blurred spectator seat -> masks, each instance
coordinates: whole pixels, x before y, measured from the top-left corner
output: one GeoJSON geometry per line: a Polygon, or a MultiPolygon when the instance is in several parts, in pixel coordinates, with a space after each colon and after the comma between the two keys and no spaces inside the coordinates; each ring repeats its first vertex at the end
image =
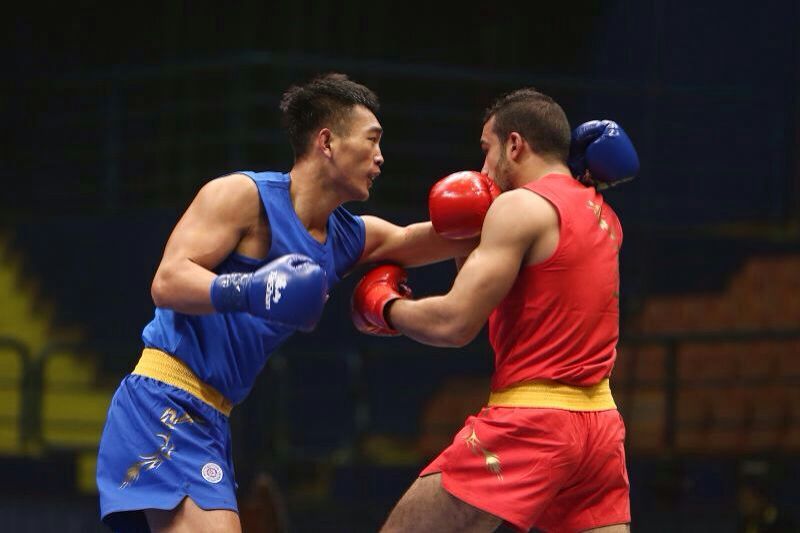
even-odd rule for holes
{"type": "Polygon", "coordinates": [[[746,437],[745,449],[754,452],[776,450],[781,442],[782,436],[786,434],[789,427],[791,411],[791,403],[787,393],[787,388],[782,386],[768,385],[759,387],[753,390],[752,404],[750,408],[750,422],[746,437]]]}
{"type": "Polygon", "coordinates": [[[96,492],[95,478],[96,454],[109,403],[113,395],[113,389],[98,384],[94,357],[78,355],[74,350],[65,350],[51,352],[43,362],[41,420],[41,441],[46,449],[75,452],[76,470],[76,488],[85,493],[96,492]]]}
{"type": "Polygon", "coordinates": [[[739,371],[739,359],[737,351],[741,348],[734,343],[696,343],[689,342],[680,345],[678,349],[678,378],[680,384],[714,383],[718,384],[730,382],[738,377],[739,371]]]}
{"type": "Polygon", "coordinates": [[[667,350],[662,345],[650,343],[619,344],[616,362],[611,377],[611,385],[613,394],[626,426],[626,442],[629,449],[644,453],[655,452],[664,446],[664,419],[665,401],[664,388],[667,350]]]}
{"type": "MultiPolygon", "coordinates": [[[[51,324],[53,306],[39,296],[36,285],[22,276],[21,260],[4,239],[0,241],[0,331],[0,336],[8,338],[11,343],[20,343],[33,355],[54,338],[77,338],[80,332],[54,329],[51,324]]],[[[25,453],[31,442],[23,442],[21,427],[28,423],[30,433],[36,431],[37,412],[22,412],[26,408],[26,401],[39,394],[40,390],[28,390],[26,385],[32,381],[24,379],[25,365],[19,354],[9,346],[0,348],[0,453],[11,454],[25,453]]]]}
{"type": "Polygon", "coordinates": [[[749,259],[740,271],[733,276],[726,291],[721,294],[702,294],[674,295],[652,298],[645,303],[640,319],[639,329],[644,333],[695,332],[797,328],[800,323],[800,270],[800,254],[776,256],[756,256],[749,259]]]}
{"type": "Polygon", "coordinates": [[[622,415],[626,428],[626,444],[629,449],[637,452],[646,453],[656,452],[662,449],[664,445],[665,416],[665,395],[663,387],[651,386],[644,386],[621,393],[614,392],[615,400],[622,415]]]}
{"type": "Polygon", "coordinates": [[[796,454],[800,451],[800,389],[797,387],[783,389],[783,405],[785,405],[783,430],[779,438],[779,450],[784,452],[796,454]]]}
{"type": "Polygon", "coordinates": [[[711,420],[705,436],[705,451],[715,453],[729,453],[734,454],[742,452],[746,443],[747,431],[752,414],[753,402],[753,389],[736,386],[711,389],[711,420]]]}
{"type": "MultiPolygon", "coordinates": [[[[676,446],[679,451],[694,453],[747,453],[797,449],[800,445],[800,402],[793,394],[800,376],[800,339],[762,339],[713,342],[687,341],[677,343],[677,367],[676,446]]],[[[659,296],[645,302],[637,327],[639,334],[707,333],[745,331],[796,330],[800,325],[800,254],[750,257],[732,277],[725,292],[659,296]]],[[[629,348],[622,346],[614,376],[635,386],[634,397],[642,385],[638,385],[638,363],[626,359],[629,348]]],[[[636,436],[635,415],[627,415],[626,420],[633,424],[630,433],[636,436]]]]}
{"type": "Polygon", "coordinates": [[[682,387],[678,390],[676,412],[676,447],[678,451],[691,453],[704,451],[706,447],[705,437],[707,429],[712,423],[712,397],[715,391],[705,388],[682,387]]]}
{"type": "Polygon", "coordinates": [[[93,358],[83,357],[69,351],[51,353],[43,362],[42,415],[42,440],[44,445],[51,448],[95,448],[98,444],[113,390],[96,386],[93,358]]]}
{"type": "Polygon", "coordinates": [[[685,385],[679,389],[676,422],[676,443],[678,451],[689,453],[734,455],[744,453],[758,453],[797,452],[800,447],[800,391],[780,384],[765,384],[761,385],[699,385],[693,386],[685,385]]]}
{"type": "Polygon", "coordinates": [[[664,346],[652,343],[648,344],[623,344],[617,346],[617,358],[612,372],[611,379],[612,390],[616,393],[628,388],[645,385],[649,386],[663,384],[665,380],[665,361],[667,352],[664,346]]]}

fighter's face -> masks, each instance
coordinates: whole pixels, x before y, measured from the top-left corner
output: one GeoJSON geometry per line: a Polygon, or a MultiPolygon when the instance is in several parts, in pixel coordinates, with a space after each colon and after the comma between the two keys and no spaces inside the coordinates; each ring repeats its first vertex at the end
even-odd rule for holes
{"type": "Polygon", "coordinates": [[[333,160],[349,192],[348,196],[354,199],[365,200],[369,197],[369,190],[380,173],[380,168],[384,161],[380,148],[380,142],[382,135],[382,127],[373,113],[365,107],[358,105],[352,109],[349,121],[339,134],[335,134],[330,141],[334,156],[333,160]]]}
{"type": "Polygon", "coordinates": [[[505,146],[501,141],[494,131],[495,118],[491,117],[484,125],[480,141],[481,148],[484,153],[485,157],[481,172],[491,177],[501,190],[505,191],[510,189],[511,185],[510,181],[508,161],[505,152],[505,146]]]}

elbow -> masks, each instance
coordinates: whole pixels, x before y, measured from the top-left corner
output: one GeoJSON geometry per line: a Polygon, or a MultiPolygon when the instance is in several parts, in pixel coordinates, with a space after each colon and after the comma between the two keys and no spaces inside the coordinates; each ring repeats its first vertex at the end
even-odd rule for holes
{"type": "Polygon", "coordinates": [[[150,290],[152,301],[156,307],[169,307],[169,281],[168,276],[163,273],[160,269],[154,277],[153,281],[152,281],[150,290]]]}
{"type": "Polygon", "coordinates": [[[455,320],[451,322],[443,333],[442,338],[443,344],[447,347],[460,348],[465,346],[474,340],[481,328],[476,328],[471,324],[455,320]]]}

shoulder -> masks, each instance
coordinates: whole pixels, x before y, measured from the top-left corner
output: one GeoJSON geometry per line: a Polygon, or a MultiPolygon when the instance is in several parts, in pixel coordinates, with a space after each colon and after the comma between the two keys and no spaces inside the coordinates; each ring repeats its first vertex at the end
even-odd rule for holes
{"type": "Polygon", "coordinates": [[[254,181],[245,174],[235,173],[212,179],[203,185],[192,202],[193,206],[200,209],[210,215],[236,219],[248,219],[260,216],[261,206],[261,201],[258,188],[254,181]]]}
{"type": "Polygon", "coordinates": [[[538,218],[546,219],[558,216],[554,205],[544,197],[528,189],[519,188],[502,193],[494,200],[487,214],[487,218],[491,217],[505,219],[520,221],[525,219],[538,218]]]}
{"type": "Polygon", "coordinates": [[[258,188],[253,179],[246,175],[241,173],[234,173],[212,179],[202,186],[198,194],[198,198],[202,196],[219,200],[229,201],[238,198],[243,200],[258,194],[258,188]]]}
{"type": "Polygon", "coordinates": [[[482,240],[487,237],[494,240],[528,242],[559,224],[559,216],[554,206],[543,197],[527,189],[516,189],[502,193],[497,197],[490,207],[485,219],[482,234],[482,240]]]}
{"type": "Polygon", "coordinates": [[[381,218],[371,215],[362,215],[358,217],[368,236],[391,231],[395,226],[389,222],[381,218]]]}

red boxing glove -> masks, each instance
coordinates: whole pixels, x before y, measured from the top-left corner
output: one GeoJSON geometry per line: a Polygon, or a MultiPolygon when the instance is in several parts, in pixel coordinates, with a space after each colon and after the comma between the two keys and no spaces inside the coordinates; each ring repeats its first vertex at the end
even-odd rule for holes
{"type": "Polygon", "coordinates": [[[480,235],[484,218],[492,202],[501,192],[492,179],[485,175],[474,171],[462,171],[448,175],[437,182],[431,189],[429,195],[429,209],[430,219],[437,233],[444,237],[452,239],[463,239],[475,237],[480,235]]]}
{"type": "Polygon", "coordinates": [[[351,302],[351,318],[356,328],[363,333],[379,336],[397,336],[401,334],[389,325],[384,315],[384,311],[387,304],[396,299],[412,297],[412,291],[405,283],[407,279],[407,274],[404,268],[394,265],[383,265],[374,268],[365,274],[354,289],[351,302]]]}

